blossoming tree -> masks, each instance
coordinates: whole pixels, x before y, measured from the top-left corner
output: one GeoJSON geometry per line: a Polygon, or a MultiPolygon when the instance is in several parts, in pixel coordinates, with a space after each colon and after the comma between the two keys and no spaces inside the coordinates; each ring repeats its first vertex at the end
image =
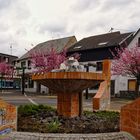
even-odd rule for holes
{"type": "MultiPolygon", "coordinates": [[[[56,49],[52,48],[52,49],[45,51],[47,52],[43,52],[40,50],[31,52],[30,55],[32,64],[37,70],[37,72],[49,72],[55,69],[59,69],[61,64],[66,61],[69,57],[68,56],[67,58],[66,51],[67,53],[66,49],[63,49],[59,54],[56,49]]],[[[70,57],[72,57],[78,60],[80,57],[81,56],[77,53],[76,53],[71,56],[70,57]]]]}
{"type": "Polygon", "coordinates": [[[57,53],[56,49],[53,48],[45,52],[43,52],[40,50],[32,52],[30,54],[32,64],[36,69],[37,67],[37,71],[42,72],[48,72],[54,69],[58,69],[61,63],[65,61],[66,57],[66,50],[61,51],[63,52],[57,53]]]}
{"type": "Polygon", "coordinates": [[[131,48],[126,48],[116,49],[117,54],[113,53],[113,55],[115,60],[113,60],[112,65],[112,74],[114,75],[118,75],[129,76],[135,78],[136,78],[136,86],[135,91],[138,97],[139,93],[140,77],[140,45],[137,45],[131,48]]]}
{"type": "Polygon", "coordinates": [[[2,80],[7,78],[11,78],[13,73],[13,70],[10,64],[8,64],[5,62],[1,62],[0,65],[0,70],[1,84],[1,90],[2,88],[2,80]]]}

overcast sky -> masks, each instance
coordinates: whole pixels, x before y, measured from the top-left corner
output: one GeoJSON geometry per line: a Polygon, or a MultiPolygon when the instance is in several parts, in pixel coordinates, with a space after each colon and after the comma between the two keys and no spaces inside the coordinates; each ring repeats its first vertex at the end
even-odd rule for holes
{"type": "Polygon", "coordinates": [[[109,31],[112,26],[115,30],[113,31],[119,30],[122,32],[128,32],[137,30],[140,26],[140,0],[0,0],[0,53],[6,53],[11,54],[10,46],[12,45],[12,54],[20,56],[24,54],[28,50],[39,43],[52,39],[74,35],[75,35],[78,40],[93,35],[105,33],[109,32],[109,31]]]}

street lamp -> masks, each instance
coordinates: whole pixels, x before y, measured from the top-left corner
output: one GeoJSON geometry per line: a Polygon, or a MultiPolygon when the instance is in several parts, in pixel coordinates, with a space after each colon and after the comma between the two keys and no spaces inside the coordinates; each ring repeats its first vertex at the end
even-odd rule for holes
{"type": "Polygon", "coordinates": [[[22,93],[24,96],[24,93],[25,89],[24,91],[25,85],[25,68],[22,68],[22,93]]]}
{"type": "Polygon", "coordinates": [[[21,78],[22,76],[21,80],[22,82],[21,91],[24,96],[25,86],[25,71],[26,67],[17,67],[14,69],[18,70],[22,70],[22,75],[21,78]]]}

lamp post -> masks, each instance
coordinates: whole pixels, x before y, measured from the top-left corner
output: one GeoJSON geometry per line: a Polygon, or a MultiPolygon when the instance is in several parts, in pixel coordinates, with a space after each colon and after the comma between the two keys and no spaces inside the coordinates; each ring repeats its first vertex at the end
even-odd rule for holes
{"type": "Polygon", "coordinates": [[[25,85],[25,68],[22,68],[22,93],[24,96],[24,93],[25,89],[24,91],[25,85]]]}
{"type": "Polygon", "coordinates": [[[22,76],[21,80],[22,82],[21,91],[24,96],[25,88],[25,71],[26,67],[17,67],[14,69],[18,70],[22,70],[22,75],[21,78],[22,76]]]}

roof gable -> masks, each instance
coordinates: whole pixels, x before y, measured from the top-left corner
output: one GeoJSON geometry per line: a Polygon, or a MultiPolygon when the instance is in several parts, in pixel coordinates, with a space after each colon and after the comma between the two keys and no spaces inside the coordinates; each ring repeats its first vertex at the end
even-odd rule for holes
{"type": "Polygon", "coordinates": [[[61,38],[47,41],[39,44],[37,45],[29,51],[23,55],[23,56],[19,58],[19,60],[26,59],[29,57],[31,52],[35,51],[39,51],[44,52],[44,53],[52,48],[55,48],[57,51],[58,52],[62,51],[64,48],[68,48],[72,45],[78,41],[76,40],[75,36],[71,36],[69,37],[61,38]]]}

